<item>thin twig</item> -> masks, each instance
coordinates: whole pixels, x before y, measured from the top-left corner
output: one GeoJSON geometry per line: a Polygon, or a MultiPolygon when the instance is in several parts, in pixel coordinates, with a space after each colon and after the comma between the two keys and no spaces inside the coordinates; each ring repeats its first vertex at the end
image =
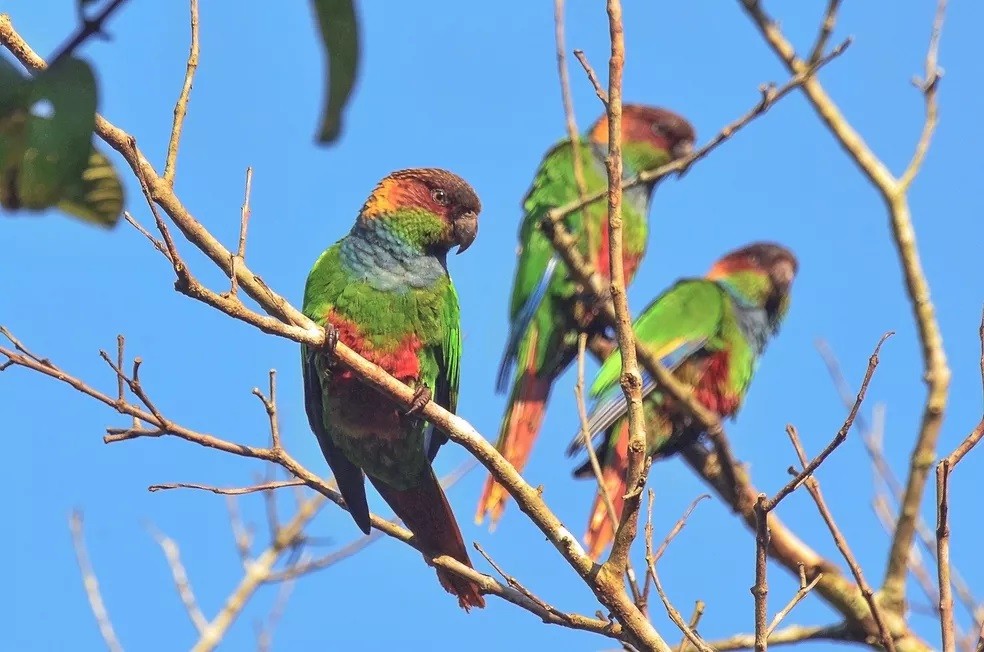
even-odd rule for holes
{"type": "MultiPolygon", "coordinates": [[[[895,646],[893,637],[886,624],[881,607],[875,598],[874,593],[864,577],[860,567],[847,542],[836,523],[823,498],[818,482],[812,474],[805,479],[805,486],[813,499],[834,540],[835,544],[847,563],[869,608],[876,625],[883,646],[890,652],[895,652],[895,646]]],[[[806,468],[808,460],[795,428],[790,426],[787,431],[801,464],[806,468]]]]}
{"type": "Polygon", "coordinates": [[[293,480],[277,481],[241,487],[223,487],[194,483],[168,483],[149,485],[148,491],[153,492],[177,489],[190,489],[203,490],[216,494],[234,496],[268,491],[285,487],[302,486],[306,483],[298,478],[293,480]]]}
{"type": "MultiPolygon", "coordinates": [[[[984,437],[984,417],[956,449],[938,464],[936,476],[937,510],[937,527],[936,531],[938,576],[940,596],[939,605],[943,652],[955,652],[955,630],[950,562],[950,538],[948,497],[949,489],[949,476],[960,462],[984,437]]],[[[982,313],[979,334],[981,350],[980,364],[982,387],[984,387],[984,310],[982,313]]]]}
{"type": "MultiPolygon", "coordinates": [[[[690,620],[688,624],[689,628],[695,632],[702,617],[706,606],[703,600],[697,600],[690,620]]],[[[689,640],[685,632],[681,641],[677,647],[675,652],[682,652],[686,647],[688,640],[689,640]]]]}
{"type": "Polygon", "coordinates": [[[230,264],[230,296],[236,296],[238,288],[238,283],[237,264],[244,264],[248,225],[251,214],[251,208],[250,204],[253,170],[251,166],[246,169],[244,197],[240,212],[240,226],[237,253],[231,257],[230,264]]]}
{"type": "Polygon", "coordinates": [[[179,548],[174,540],[160,532],[156,527],[149,525],[148,529],[162,549],[171,571],[174,583],[180,598],[193,624],[200,636],[208,625],[207,620],[199,607],[184,566],[181,560],[179,548]]]}
{"type": "Polygon", "coordinates": [[[270,369],[269,374],[268,396],[264,396],[262,392],[257,388],[253,388],[252,393],[259,398],[263,405],[268,416],[271,439],[271,450],[277,450],[282,449],[277,412],[276,391],[276,369],[270,369]]]}
{"type": "Polygon", "coordinates": [[[71,56],[75,50],[91,37],[98,35],[104,35],[103,26],[112,14],[123,5],[126,0],[112,0],[93,18],[86,17],[82,11],[82,3],[80,3],[80,18],[82,23],[76,32],[57,52],[48,59],[54,64],[71,56]]]}
{"type": "Polygon", "coordinates": [[[801,564],[800,569],[800,586],[797,592],[785,607],[777,613],[767,628],[766,638],[771,638],[778,626],[799,602],[808,595],[811,590],[816,586],[823,577],[822,573],[818,574],[812,581],[807,582],[805,569],[801,564]]]}
{"type": "Polygon", "coordinates": [[[890,331],[882,335],[870,357],[866,371],[854,403],[846,419],[833,439],[824,450],[808,463],[804,463],[804,468],[771,499],[764,506],[764,512],[770,512],[787,496],[794,490],[823,463],[832,452],[845,441],[863,403],[868,387],[879,361],[879,354],[883,343],[895,333],[890,331]]]}
{"type": "Polygon", "coordinates": [[[822,21],[820,30],[807,61],[813,65],[821,58],[831,35],[836,24],[836,18],[841,0],[828,0],[828,5],[822,21]]]}
{"type": "Polygon", "coordinates": [[[174,184],[179,146],[195,74],[199,63],[199,5],[198,0],[190,0],[190,50],[186,65],[186,71],[181,91],[173,111],[174,116],[166,156],[163,178],[164,182],[171,186],[174,184]]]}
{"type": "Polygon", "coordinates": [[[590,64],[583,50],[575,49],[574,54],[580,63],[586,74],[597,96],[604,106],[607,108],[609,100],[608,94],[601,85],[593,68],[590,64]]]}
{"type": "Polygon", "coordinates": [[[251,550],[253,539],[253,532],[243,524],[239,511],[237,501],[235,495],[228,495],[226,502],[230,520],[230,525],[233,535],[234,541],[244,569],[245,571],[253,561],[251,550]]]}
{"type": "MultiPolygon", "coordinates": [[[[655,494],[651,488],[648,492],[647,522],[645,527],[646,535],[646,550],[647,578],[651,580],[669,616],[688,640],[701,652],[714,652],[695,631],[699,616],[696,612],[691,625],[682,619],[682,615],[674,607],[663,589],[656,571],[656,564],[672,540],[683,528],[687,520],[699,502],[710,496],[702,495],[695,499],[667,535],[657,552],[653,552],[653,540],[652,511],[655,494]]],[[[702,607],[697,611],[702,612],[702,607]]]]}
{"type": "MultiPolygon", "coordinates": [[[[919,335],[923,361],[923,377],[927,385],[927,395],[918,436],[910,460],[908,480],[891,546],[882,590],[887,606],[898,615],[904,610],[909,551],[915,535],[915,522],[924,493],[949,394],[950,372],[928,282],[920,260],[907,194],[909,175],[904,180],[895,177],[887,167],[874,153],[841,112],[816,77],[810,77],[801,85],[801,89],[820,119],[883,199],[888,209],[893,240],[901,265],[906,289],[919,335]]],[[[739,0],[740,4],[768,45],[791,73],[798,74],[809,69],[809,64],[801,59],[774,19],[767,13],[759,0],[739,0]]],[[[943,15],[938,11],[937,21],[943,15]]]]}
{"type": "Polygon", "coordinates": [[[84,541],[83,524],[83,516],[81,511],[75,509],[70,516],[69,521],[73,544],[88,600],[99,629],[105,643],[110,652],[123,652],[123,649],[117,638],[109,616],[102,599],[97,578],[93,570],[84,541]]]}
{"type": "Polygon", "coordinates": [[[759,494],[755,504],[756,527],[755,582],[751,589],[754,600],[754,620],[755,634],[754,649],[758,652],[764,652],[767,648],[768,631],[766,623],[768,610],[767,601],[768,588],[767,577],[767,553],[769,546],[769,537],[767,499],[766,494],[759,494]]]}

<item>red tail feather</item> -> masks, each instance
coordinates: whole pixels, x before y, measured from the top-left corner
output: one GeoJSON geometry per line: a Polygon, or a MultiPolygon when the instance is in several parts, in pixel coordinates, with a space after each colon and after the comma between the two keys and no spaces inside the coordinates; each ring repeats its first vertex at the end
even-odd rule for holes
{"type": "MultiPolygon", "coordinates": [[[[434,554],[447,555],[468,566],[472,567],[461,533],[452,510],[436,477],[432,470],[428,478],[418,486],[401,491],[374,480],[369,476],[370,480],[395,513],[413,533],[423,548],[434,554]]],[[[485,602],[477,584],[439,567],[436,573],[443,588],[458,598],[459,605],[467,611],[472,607],[485,608],[485,602]]]]}
{"type": "MultiPolygon", "coordinates": [[[[545,407],[551,386],[550,379],[535,376],[532,371],[528,371],[520,379],[509,408],[504,418],[502,428],[496,448],[521,473],[530,456],[534,442],[540,429],[545,413],[545,407]]],[[[509,496],[505,489],[489,476],[486,480],[475,518],[476,523],[480,523],[488,512],[492,528],[502,516],[509,496]]]]}
{"type": "MultiPolygon", "coordinates": [[[[623,509],[626,489],[625,478],[628,467],[628,432],[627,425],[623,425],[609,459],[601,460],[604,484],[612,501],[616,517],[620,519],[623,509]]],[[[589,556],[596,561],[614,537],[615,524],[611,522],[604,499],[599,494],[595,499],[585,538],[589,556]]]]}

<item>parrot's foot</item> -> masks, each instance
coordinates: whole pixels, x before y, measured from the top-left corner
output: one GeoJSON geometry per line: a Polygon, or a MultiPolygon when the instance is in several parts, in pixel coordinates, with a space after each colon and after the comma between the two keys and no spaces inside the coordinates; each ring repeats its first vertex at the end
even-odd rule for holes
{"type": "Polygon", "coordinates": [[[431,401],[432,397],[432,392],[425,384],[416,389],[410,406],[404,415],[409,416],[413,416],[421,411],[427,403],[431,401]]]}
{"type": "Polygon", "coordinates": [[[325,337],[323,350],[326,354],[326,358],[329,366],[333,366],[337,363],[336,356],[336,351],[339,340],[338,330],[332,324],[327,324],[325,327],[325,337]]]}

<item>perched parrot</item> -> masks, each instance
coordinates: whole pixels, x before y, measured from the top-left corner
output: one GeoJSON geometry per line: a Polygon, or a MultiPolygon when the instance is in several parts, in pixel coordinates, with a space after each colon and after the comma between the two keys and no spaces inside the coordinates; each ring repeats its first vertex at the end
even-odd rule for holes
{"type": "MultiPolygon", "coordinates": [[[[439,169],[411,169],[394,172],[379,182],[361,210],[351,231],[321,255],[307,278],[302,312],[328,331],[324,350],[302,345],[302,365],[306,413],[352,517],[363,532],[370,533],[370,518],[363,479],[365,475],[426,551],[450,556],[467,565],[471,565],[457,522],[430,463],[447,437],[416,414],[430,399],[454,413],[459,385],[461,342],[459,301],[447,269],[447,253],[457,245],[459,255],[473,243],[478,231],[479,198],[469,184],[455,174],[439,169]],[[366,384],[350,370],[334,363],[332,355],[338,340],[416,390],[412,407],[405,411],[366,384]]],[[[439,581],[465,610],[486,605],[477,585],[438,568],[439,581]]]]}
{"type": "MultiPolygon", "coordinates": [[[[503,393],[512,381],[509,400],[500,428],[497,448],[520,472],[524,468],[541,425],[552,383],[562,374],[576,356],[579,332],[598,333],[605,331],[561,261],[539,225],[549,210],[578,199],[579,192],[575,179],[571,144],[569,138],[554,146],[545,157],[523,202],[525,214],[519,231],[520,249],[510,308],[511,328],[497,378],[497,390],[503,393]]],[[[628,177],[685,156],[691,153],[696,134],[688,121],[668,110],[640,105],[624,105],[622,122],[624,177],[628,177]]],[[[599,201],[565,218],[566,228],[578,239],[580,252],[607,281],[609,273],[609,240],[606,202],[599,201]]],[[[627,282],[631,280],[645,252],[647,240],[647,217],[653,184],[626,189],[623,204],[624,244],[624,268],[627,282]]],[[[601,116],[578,143],[587,194],[607,188],[606,160],[608,143],[608,118],[601,116]]],[[[489,476],[475,514],[479,524],[488,512],[493,527],[502,515],[509,494],[489,476]]]]}
{"type": "MultiPolygon", "coordinates": [[[[704,278],[682,279],[653,301],[635,322],[634,329],[639,341],[650,347],[679,380],[691,387],[698,401],[721,418],[735,416],[747,391],[755,369],[770,337],[777,332],[789,307],[791,286],[799,266],[793,252],[775,243],[754,243],[729,253],[715,263],[704,278]]],[[[590,391],[598,400],[589,418],[588,431],[593,437],[602,436],[596,449],[605,484],[619,518],[623,508],[628,460],[628,425],[626,402],[619,383],[622,357],[617,349],[602,365],[590,391]]],[[[648,455],[657,460],[667,457],[694,443],[703,434],[698,424],[680,414],[647,373],[642,374],[648,455]]],[[[597,559],[614,536],[604,500],[596,496],[585,540],[592,559],[597,559]]],[[[573,472],[576,478],[595,478],[589,459],[573,472]]],[[[567,453],[572,456],[585,446],[581,434],[576,436],[567,453]]]]}

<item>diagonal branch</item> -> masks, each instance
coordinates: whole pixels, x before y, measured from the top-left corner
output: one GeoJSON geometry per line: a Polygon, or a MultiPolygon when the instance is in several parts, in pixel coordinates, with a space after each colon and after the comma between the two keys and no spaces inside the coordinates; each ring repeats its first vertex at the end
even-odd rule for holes
{"type": "Polygon", "coordinates": [[[88,600],[99,629],[109,652],[123,652],[123,649],[116,635],[101,595],[97,578],[92,567],[85,544],[84,538],[82,513],[77,510],[70,515],[69,522],[73,544],[88,600]]]}
{"type": "Polygon", "coordinates": [[[173,111],[174,117],[167,150],[163,178],[166,183],[173,186],[175,179],[178,151],[194,78],[199,62],[200,47],[199,40],[199,0],[190,0],[190,48],[183,85],[173,111]]]}
{"type": "MultiPolygon", "coordinates": [[[[911,168],[901,179],[895,177],[851,125],[817,79],[811,76],[800,87],[821,120],[884,200],[888,210],[893,240],[897,250],[921,345],[927,394],[919,432],[911,458],[908,480],[889,556],[883,590],[887,598],[886,604],[899,614],[903,612],[907,563],[915,532],[915,526],[940,430],[949,390],[950,373],[928,283],[919,257],[907,194],[908,186],[922,162],[935,122],[935,93],[939,75],[934,63],[946,0],[939,0],[927,65],[927,95],[927,123],[911,168]]],[[[766,13],[759,0],[739,0],[742,7],[769,46],[790,72],[796,74],[808,69],[808,64],[800,58],[775,21],[766,13]]]]}

